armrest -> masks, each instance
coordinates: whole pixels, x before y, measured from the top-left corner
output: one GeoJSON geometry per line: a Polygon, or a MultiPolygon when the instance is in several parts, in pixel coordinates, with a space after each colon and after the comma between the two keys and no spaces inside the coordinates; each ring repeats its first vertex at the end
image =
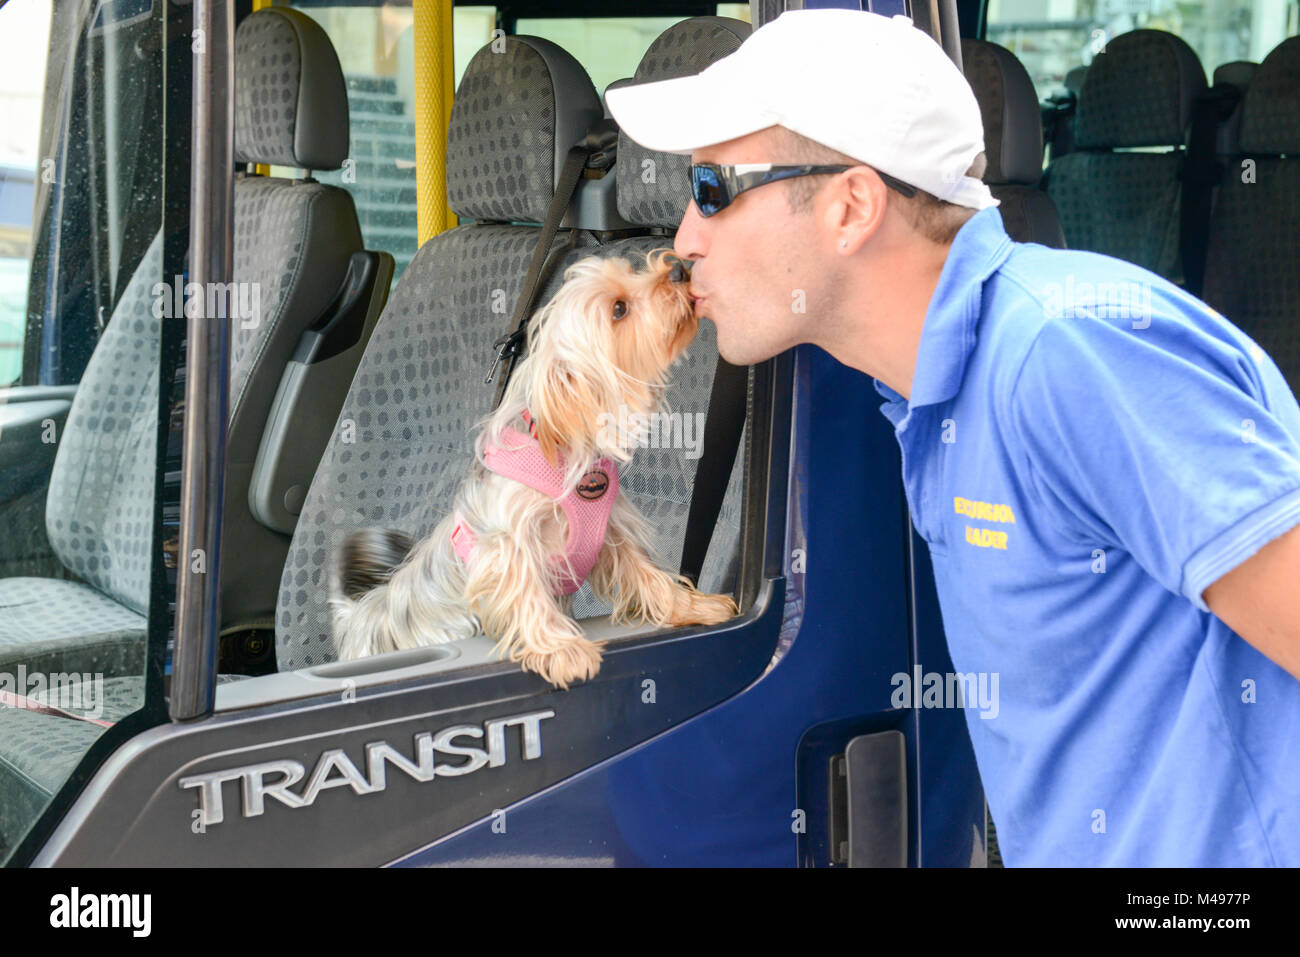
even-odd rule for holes
{"type": "Polygon", "coordinates": [[[249,487],[249,506],[256,520],[279,533],[291,534],[358,365],[386,300],[395,262],[388,253],[364,251],[354,254],[338,296],[317,322],[302,335],[295,352],[284,371],[261,440],[249,487]]]}
{"type": "Polygon", "coordinates": [[[65,400],[70,403],[74,397],[78,387],[75,383],[74,385],[46,385],[20,386],[0,388],[0,405],[60,399],[65,400]]]}

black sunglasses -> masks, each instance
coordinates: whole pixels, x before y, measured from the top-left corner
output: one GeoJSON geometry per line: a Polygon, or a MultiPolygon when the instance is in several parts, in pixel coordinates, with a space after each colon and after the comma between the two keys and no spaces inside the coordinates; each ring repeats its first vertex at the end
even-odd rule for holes
{"type": "MultiPolygon", "coordinates": [[[[696,163],[691,166],[691,186],[693,198],[702,216],[709,217],[726,208],[740,193],[771,182],[809,175],[841,172],[855,167],[847,165],[777,165],[762,163],[723,165],[708,163],[696,163]]],[[[915,195],[916,188],[875,169],[885,184],[908,198],[915,195]]]]}

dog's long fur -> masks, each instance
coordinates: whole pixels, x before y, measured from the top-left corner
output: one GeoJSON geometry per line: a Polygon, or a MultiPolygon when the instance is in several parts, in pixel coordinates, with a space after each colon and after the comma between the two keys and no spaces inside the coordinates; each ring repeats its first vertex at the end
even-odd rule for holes
{"type": "MultiPolygon", "coordinates": [[[[649,421],[632,415],[660,410],[668,373],[694,337],[698,324],[684,282],[671,280],[671,251],[658,249],[646,255],[646,268],[638,272],[628,260],[587,258],[566,269],[563,286],[529,326],[527,355],[518,363],[499,409],[479,423],[474,466],[456,495],[454,507],[428,537],[413,546],[403,533],[372,530],[357,531],[344,542],[330,583],[335,642],[340,660],[470,637],[481,632],[497,639],[497,650],[561,688],[598,673],[602,652],[571,618],[572,596],[558,596],[551,559],[565,550],[569,524],[559,503],[529,486],[486,470],[482,463],[486,443],[502,443],[501,431],[510,424],[524,432],[520,410],[531,410],[541,450],[553,464],[563,456],[566,490],[571,490],[595,461],[607,455],[625,464],[646,434],[614,434],[612,423],[649,421]],[[457,509],[475,536],[476,548],[468,563],[461,563],[450,542],[457,509]],[[624,301],[627,315],[614,319],[614,303],[624,301]]],[[[738,612],[730,596],[700,593],[685,577],[659,569],[650,561],[646,522],[623,489],[614,500],[605,540],[589,578],[595,594],[611,603],[615,622],[650,621],[656,626],[721,623],[738,612]]]]}

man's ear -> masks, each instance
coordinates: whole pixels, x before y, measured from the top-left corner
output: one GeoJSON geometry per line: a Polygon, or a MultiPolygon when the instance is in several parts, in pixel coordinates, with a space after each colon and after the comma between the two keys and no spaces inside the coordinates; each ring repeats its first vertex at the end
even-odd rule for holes
{"type": "Polygon", "coordinates": [[[833,199],[828,205],[824,224],[833,239],[836,253],[852,254],[881,227],[888,201],[887,188],[877,172],[864,165],[845,171],[834,188],[833,199]]]}

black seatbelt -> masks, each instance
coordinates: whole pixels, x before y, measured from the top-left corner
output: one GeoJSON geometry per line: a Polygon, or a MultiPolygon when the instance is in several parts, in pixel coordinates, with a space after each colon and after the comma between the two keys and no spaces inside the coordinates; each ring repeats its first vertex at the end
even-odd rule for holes
{"type": "Polygon", "coordinates": [[[1054,161],[1073,151],[1074,140],[1073,133],[1073,120],[1077,105],[1077,98],[1073,92],[1068,91],[1064,93],[1055,94],[1039,105],[1043,131],[1044,148],[1050,160],[1054,161]]]}
{"type": "Polygon", "coordinates": [[[732,365],[719,355],[712,385],[703,438],[703,452],[696,471],[680,565],[681,573],[697,585],[722,505],[746,420],[749,367],[732,365]]]}
{"type": "Polygon", "coordinates": [[[1190,134],[1183,168],[1180,222],[1180,249],[1183,266],[1184,288],[1199,298],[1202,291],[1208,248],[1213,190],[1224,170],[1215,156],[1219,129],[1240,102],[1242,92],[1237,86],[1220,83],[1201,94],[1193,102],[1190,134]]]}
{"type": "Polygon", "coordinates": [[[559,227],[571,204],[584,168],[607,170],[613,165],[617,144],[617,128],[612,120],[604,119],[595,123],[583,140],[568,151],[527,272],[511,320],[512,330],[494,342],[495,356],[484,383],[491,384],[499,364],[504,364],[495,394],[493,409],[500,405],[516,361],[523,351],[528,322],[531,316],[538,296],[554,268],[554,264],[571,248],[576,238],[576,231],[571,231],[564,244],[552,251],[551,247],[559,227]]]}

